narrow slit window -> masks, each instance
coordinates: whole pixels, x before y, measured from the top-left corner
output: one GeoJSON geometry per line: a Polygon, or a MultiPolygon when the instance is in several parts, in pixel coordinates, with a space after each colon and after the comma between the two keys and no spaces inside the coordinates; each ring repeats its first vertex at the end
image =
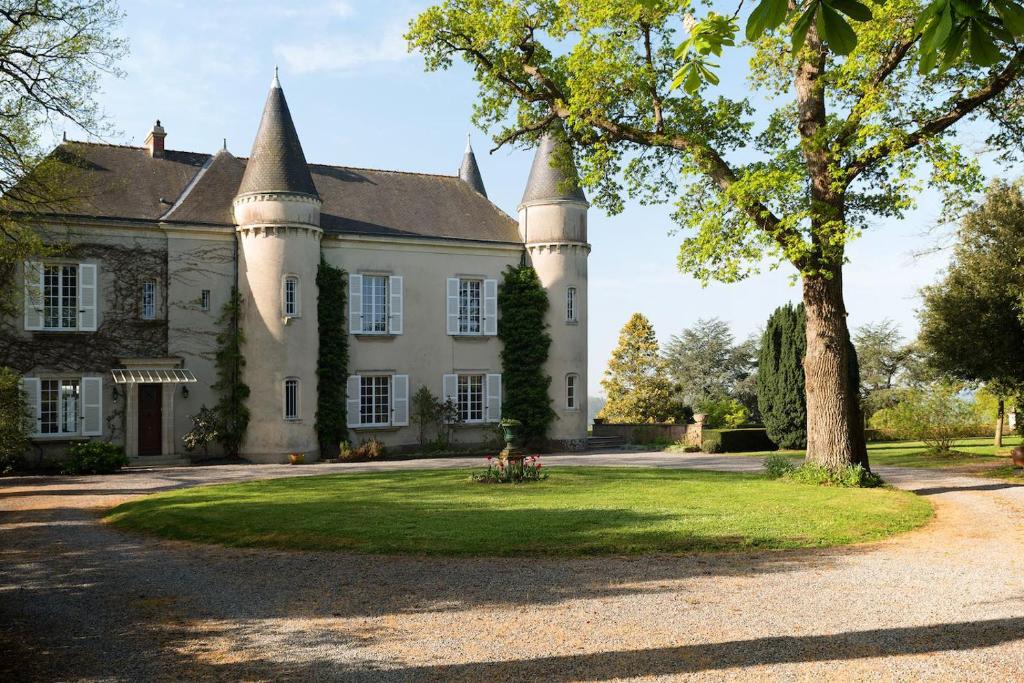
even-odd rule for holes
{"type": "Polygon", "coordinates": [[[299,380],[296,378],[286,378],[284,385],[284,418],[287,420],[297,420],[299,416],[299,380]]]}
{"type": "Polygon", "coordinates": [[[577,390],[578,384],[578,375],[574,374],[568,374],[566,377],[566,408],[569,410],[576,410],[578,406],[577,390]]]}
{"type": "Polygon", "coordinates": [[[147,281],[143,283],[142,301],[142,318],[145,320],[154,320],[156,317],[156,283],[152,281],[147,281]]]}
{"type": "Polygon", "coordinates": [[[298,277],[290,276],[285,278],[283,285],[283,308],[285,317],[297,317],[299,314],[299,288],[298,277]]]}
{"type": "Polygon", "coordinates": [[[207,289],[201,290],[200,304],[201,310],[206,311],[210,311],[211,301],[211,290],[207,289]]]}
{"type": "Polygon", "coordinates": [[[578,302],[577,287],[571,286],[567,288],[566,307],[566,322],[578,322],[578,302]]]}

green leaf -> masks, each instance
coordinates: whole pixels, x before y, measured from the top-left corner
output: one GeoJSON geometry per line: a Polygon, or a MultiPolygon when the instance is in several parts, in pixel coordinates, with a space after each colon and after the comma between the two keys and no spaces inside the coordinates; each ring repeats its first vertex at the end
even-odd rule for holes
{"type": "Polygon", "coordinates": [[[828,0],[828,4],[832,7],[853,19],[857,21],[870,21],[873,17],[872,12],[868,7],[857,0],[828,0]]]}
{"type": "Polygon", "coordinates": [[[914,33],[920,33],[924,30],[926,25],[938,14],[948,8],[949,0],[933,0],[919,15],[914,28],[914,33]]]}
{"type": "Polygon", "coordinates": [[[982,23],[976,19],[971,21],[968,45],[972,61],[981,67],[990,66],[999,61],[1002,56],[1001,52],[995,44],[982,23]]]}
{"type": "Polygon", "coordinates": [[[684,89],[687,93],[692,94],[696,93],[700,89],[701,83],[701,79],[695,64],[691,64],[687,75],[685,79],[684,89]]]}
{"type": "Polygon", "coordinates": [[[978,15],[978,7],[964,0],[951,0],[951,3],[957,14],[964,17],[972,17],[978,15]]]}
{"type": "Polygon", "coordinates": [[[822,2],[817,17],[817,28],[822,37],[828,44],[830,49],[837,54],[846,55],[853,50],[857,42],[856,34],[844,18],[833,8],[822,2]]]}
{"type": "Polygon", "coordinates": [[[940,67],[940,71],[946,71],[954,64],[962,52],[964,47],[967,33],[968,24],[968,20],[961,20],[953,27],[944,47],[944,57],[940,67]]]}
{"type": "Polygon", "coordinates": [[[1024,36],[1024,8],[1023,8],[1011,0],[992,0],[992,4],[995,8],[1002,19],[1005,27],[1016,37],[1024,36]]]}
{"type": "Polygon", "coordinates": [[[951,13],[948,7],[944,11],[937,15],[933,21],[924,32],[921,41],[921,51],[925,53],[934,52],[940,45],[944,44],[949,35],[952,25],[951,13]]]}
{"type": "Polygon", "coordinates": [[[931,71],[935,66],[938,56],[938,51],[934,49],[927,52],[921,49],[918,65],[918,73],[924,75],[931,71]]]}
{"type": "Polygon", "coordinates": [[[753,41],[760,37],[765,31],[776,28],[783,23],[788,11],[788,0],[760,0],[748,19],[745,33],[748,41],[753,41]]]}
{"type": "Polygon", "coordinates": [[[799,18],[794,24],[792,35],[792,44],[794,53],[799,52],[803,48],[807,33],[814,19],[819,3],[815,0],[799,18]]]}

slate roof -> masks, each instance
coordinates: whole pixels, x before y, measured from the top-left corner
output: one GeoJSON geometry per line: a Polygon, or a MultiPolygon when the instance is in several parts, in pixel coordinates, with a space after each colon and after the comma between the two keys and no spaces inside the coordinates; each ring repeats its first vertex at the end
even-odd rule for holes
{"type": "Polygon", "coordinates": [[[311,178],[304,154],[280,82],[275,74],[265,105],[260,123],[241,185],[238,189],[239,194],[258,192],[291,192],[317,196],[317,190],[311,178]]]}
{"type": "Polygon", "coordinates": [[[586,198],[575,177],[569,179],[561,169],[551,164],[557,155],[566,151],[558,149],[560,137],[554,133],[547,133],[542,137],[533,161],[521,204],[545,200],[557,199],[586,202],[586,198]]]}
{"type": "MultiPolygon", "coordinates": [[[[214,155],[167,150],[164,158],[152,158],[144,148],[68,141],[57,148],[53,154],[82,177],[84,196],[67,207],[63,213],[80,216],[150,222],[158,221],[233,226],[231,206],[251,161],[221,151],[214,155]]],[[[315,190],[322,200],[321,226],[328,234],[352,234],[420,238],[426,237],[511,243],[521,243],[516,222],[457,176],[438,175],[309,164],[308,169],[315,190]]]]}
{"type": "Polygon", "coordinates": [[[475,155],[468,140],[463,159],[459,169],[458,175],[460,179],[468,184],[477,192],[486,198],[487,195],[480,170],[476,160],[475,155]]]}

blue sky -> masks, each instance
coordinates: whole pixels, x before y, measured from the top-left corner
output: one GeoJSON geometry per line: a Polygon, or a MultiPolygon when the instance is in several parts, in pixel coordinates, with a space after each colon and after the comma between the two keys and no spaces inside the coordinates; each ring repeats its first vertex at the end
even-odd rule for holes
{"type": "MultiPolygon", "coordinates": [[[[224,137],[233,154],[248,155],[275,64],[281,66],[281,79],[308,159],[313,162],[436,173],[455,173],[461,159],[475,90],[469,69],[460,64],[446,73],[424,73],[420,56],[408,54],[401,38],[409,19],[431,3],[424,0],[312,0],[290,3],[254,1],[121,0],[126,17],[123,29],[131,44],[131,54],[123,61],[124,79],[105,79],[101,103],[121,135],[111,141],[141,144],[154,119],[160,118],[168,133],[167,148],[211,152],[219,148],[224,137]]],[[[739,338],[756,331],[776,306],[799,297],[799,288],[791,283],[792,270],[785,267],[738,284],[703,287],[674,267],[679,239],[670,235],[669,208],[628,205],[624,213],[611,218],[593,209],[590,221],[590,387],[594,395],[619,329],[635,310],[650,316],[662,342],[702,317],[717,316],[731,323],[739,338]]],[[[910,336],[916,331],[917,291],[940,276],[946,254],[917,258],[912,255],[936,241],[927,233],[935,224],[939,208],[931,197],[904,220],[880,222],[850,246],[845,283],[852,326],[891,317],[910,336]]],[[[489,138],[473,130],[473,141],[490,198],[513,216],[533,157],[529,152],[504,149],[489,155],[489,138]]]]}

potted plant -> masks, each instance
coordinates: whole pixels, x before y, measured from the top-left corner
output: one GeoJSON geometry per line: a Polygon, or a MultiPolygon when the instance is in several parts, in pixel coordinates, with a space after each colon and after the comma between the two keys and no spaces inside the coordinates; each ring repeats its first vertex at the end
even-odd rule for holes
{"type": "Polygon", "coordinates": [[[300,453],[290,453],[288,457],[289,459],[289,464],[294,465],[299,465],[304,463],[304,454],[300,453]]]}

